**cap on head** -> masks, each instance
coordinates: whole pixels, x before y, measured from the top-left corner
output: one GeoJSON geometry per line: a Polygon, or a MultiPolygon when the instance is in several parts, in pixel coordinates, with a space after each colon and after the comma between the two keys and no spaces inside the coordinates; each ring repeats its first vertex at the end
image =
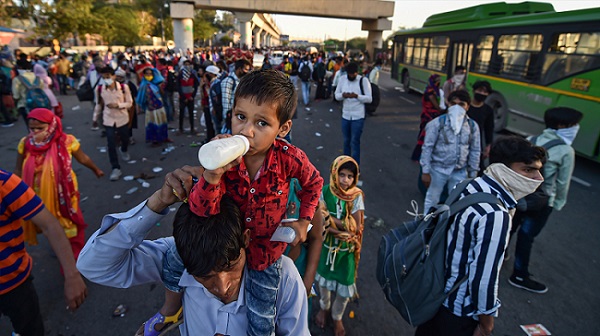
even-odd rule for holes
{"type": "Polygon", "coordinates": [[[216,66],[212,65],[210,65],[206,67],[205,71],[212,74],[217,75],[221,74],[220,73],[220,69],[216,66]]]}

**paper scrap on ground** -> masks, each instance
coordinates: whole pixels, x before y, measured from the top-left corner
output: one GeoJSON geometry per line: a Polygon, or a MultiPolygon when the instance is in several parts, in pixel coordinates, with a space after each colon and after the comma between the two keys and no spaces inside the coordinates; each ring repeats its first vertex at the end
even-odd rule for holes
{"type": "Polygon", "coordinates": [[[329,128],[330,126],[330,124],[326,123],[325,122],[325,127],[329,128]]]}
{"type": "Polygon", "coordinates": [[[315,132],[315,136],[320,137],[321,135],[321,133],[317,132],[315,132]]]}
{"type": "Polygon", "coordinates": [[[319,150],[323,149],[325,147],[321,146],[317,146],[316,149],[319,150]]]}
{"type": "Polygon", "coordinates": [[[79,110],[80,108],[80,106],[78,105],[74,106],[73,105],[72,110],[79,110]]]}
{"type": "Polygon", "coordinates": [[[68,130],[72,130],[74,128],[71,126],[66,126],[67,131],[68,130]]]}
{"type": "Polygon", "coordinates": [[[134,176],[130,175],[126,175],[128,176],[124,176],[123,179],[125,181],[132,181],[134,178],[134,176]]]}
{"type": "Polygon", "coordinates": [[[132,194],[138,190],[138,188],[137,187],[133,187],[131,188],[128,190],[127,190],[126,194],[132,194]]]}
{"type": "Polygon", "coordinates": [[[158,173],[162,171],[164,169],[160,167],[155,167],[151,170],[155,173],[158,173]]]}
{"type": "Polygon", "coordinates": [[[312,110],[308,107],[305,107],[306,112],[307,111],[308,111],[312,110]]]}
{"type": "Polygon", "coordinates": [[[333,109],[330,109],[329,112],[333,112],[333,109]]]}
{"type": "Polygon", "coordinates": [[[136,162],[136,160],[131,160],[126,163],[130,164],[135,164],[136,162]]]}
{"type": "Polygon", "coordinates": [[[551,335],[551,333],[541,324],[531,324],[527,325],[520,325],[521,329],[529,336],[544,336],[551,335]]]}
{"type": "Polygon", "coordinates": [[[121,197],[121,195],[114,195],[113,198],[116,199],[120,199],[121,197]]]}
{"type": "Polygon", "coordinates": [[[143,184],[142,182],[142,187],[147,188],[149,188],[150,187],[150,183],[146,182],[144,182],[143,184]]]}

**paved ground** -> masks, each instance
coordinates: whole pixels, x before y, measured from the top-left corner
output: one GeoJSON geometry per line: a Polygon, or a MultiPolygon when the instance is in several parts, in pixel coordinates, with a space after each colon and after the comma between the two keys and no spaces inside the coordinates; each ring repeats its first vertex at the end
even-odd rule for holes
{"type": "MultiPolygon", "coordinates": [[[[600,165],[578,158],[575,176],[592,184],[589,188],[575,182],[572,186],[565,210],[553,214],[534,247],[531,266],[532,272],[549,286],[548,294],[537,295],[513,288],[506,283],[513,265],[509,262],[504,265],[499,288],[502,304],[494,335],[524,335],[519,324],[542,323],[555,335],[600,335],[600,285],[599,250],[600,228],[596,224],[600,215],[598,204],[600,188],[600,165]]],[[[358,284],[361,299],[349,305],[344,320],[349,335],[411,335],[413,331],[386,302],[374,276],[377,249],[381,235],[398,223],[409,218],[406,213],[413,199],[423,202],[416,186],[418,167],[410,161],[409,157],[416,140],[420,108],[420,96],[397,91],[399,85],[382,74],[382,102],[376,117],[368,118],[362,139],[362,179],[366,197],[367,221],[358,284]],[[383,220],[383,226],[375,226],[377,218],[383,220]],[[348,318],[349,311],[356,313],[353,319],[348,318]]],[[[147,285],[129,289],[115,289],[89,284],[89,298],[76,313],[65,311],[58,263],[43,237],[40,246],[27,247],[34,259],[34,282],[38,290],[48,335],[132,335],[142,321],[154,314],[162,302],[163,293],[161,285],[147,285]],[[127,305],[128,310],[123,317],[112,318],[112,311],[119,304],[127,305]]],[[[189,144],[201,141],[204,137],[174,136],[174,151],[162,154],[164,148],[150,148],[143,143],[143,129],[134,132],[138,143],[130,149],[136,164],[123,164],[123,175],[151,174],[153,167],[162,167],[156,178],[147,180],[152,185],[147,190],[135,181],[110,182],[108,178],[96,179],[90,170],[74,162],[74,167],[79,179],[84,215],[89,225],[87,237],[97,230],[103,214],[126,210],[142,201],[160,186],[166,172],[186,164],[195,164],[197,149],[189,144]],[[130,195],[126,192],[134,187],[139,188],[130,195]],[[121,195],[121,199],[113,199],[114,195],[121,195]]],[[[313,103],[310,112],[300,106],[293,128],[294,143],[304,149],[323,175],[328,176],[329,163],[342,151],[339,105],[328,102],[313,103]]],[[[64,129],[81,139],[83,150],[108,174],[110,170],[107,154],[99,151],[107,142],[96,132],[90,131],[91,108],[89,103],[81,104],[71,95],[59,98],[65,106],[64,129]]],[[[0,130],[0,168],[11,170],[15,166],[17,140],[25,134],[25,125],[20,121],[12,128],[0,130]]],[[[171,229],[172,214],[159,223],[149,238],[170,235],[171,229]]],[[[4,317],[0,319],[0,336],[10,335],[10,323],[4,317]]],[[[331,327],[321,330],[312,326],[313,335],[333,335],[331,327]]]]}

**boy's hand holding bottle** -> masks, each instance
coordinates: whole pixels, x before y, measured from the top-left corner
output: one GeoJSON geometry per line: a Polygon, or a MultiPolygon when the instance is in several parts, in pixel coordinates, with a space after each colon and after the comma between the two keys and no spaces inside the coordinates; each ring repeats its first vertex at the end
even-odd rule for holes
{"type": "Polygon", "coordinates": [[[205,169],[203,176],[208,183],[215,185],[219,183],[223,174],[233,167],[239,165],[243,157],[250,147],[248,141],[244,136],[225,134],[219,134],[208,143],[201,147],[198,153],[198,157],[201,164],[205,169]]]}

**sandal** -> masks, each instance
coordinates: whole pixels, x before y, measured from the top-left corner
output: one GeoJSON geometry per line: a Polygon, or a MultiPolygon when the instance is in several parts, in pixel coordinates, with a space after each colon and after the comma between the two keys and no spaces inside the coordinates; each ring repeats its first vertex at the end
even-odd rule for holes
{"type": "Polygon", "coordinates": [[[169,331],[175,328],[183,323],[183,305],[176,314],[169,316],[165,316],[158,312],[153,316],[145,322],[141,326],[136,333],[135,336],[158,336],[165,335],[169,331]],[[160,330],[156,330],[155,326],[162,323],[164,325],[160,330]]]}

